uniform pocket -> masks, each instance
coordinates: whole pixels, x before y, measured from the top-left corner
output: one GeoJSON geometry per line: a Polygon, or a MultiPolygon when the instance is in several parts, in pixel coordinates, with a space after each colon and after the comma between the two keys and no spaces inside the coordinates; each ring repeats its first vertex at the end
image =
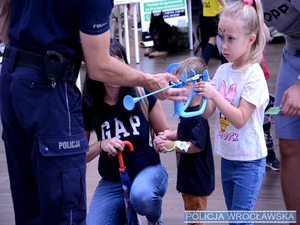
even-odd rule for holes
{"type": "Polygon", "coordinates": [[[63,137],[47,137],[43,136],[38,138],[38,144],[40,153],[38,163],[39,170],[38,180],[39,178],[40,195],[41,201],[45,208],[61,208],[61,210],[73,208],[85,208],[86,196],[86,183],[85,179],[86,169],[86,152],[88,145],[84,134],[78,134],[80,135],[75,135],[63,137]]]}
{"type": "Polygon", "coordinates": [[[57,157],[61,156],[74,155],[79,154],[86,153],[88,146],[87,140],[84,134],[77,134],[79,135],[74,135],[62,137],[40,137],[38,138],[39,150],[42,155],[46,157],[57,156],[57,157]]]}

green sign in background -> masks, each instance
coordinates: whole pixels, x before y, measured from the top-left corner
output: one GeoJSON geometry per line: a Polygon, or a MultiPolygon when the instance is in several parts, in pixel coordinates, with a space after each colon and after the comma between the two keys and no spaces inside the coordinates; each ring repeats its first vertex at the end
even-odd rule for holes
{"type": "Polygon", "coordinates": [[[151,12],[164,11],[166,11],[176,9],[184,9],[185,7],[185,0],[171,0],[165,1],[167,0],[161,0],[163,1],[147,2],[143,3],[144,5],[144,13],[145,21],[150,21],[151,16],[151,12]]]}

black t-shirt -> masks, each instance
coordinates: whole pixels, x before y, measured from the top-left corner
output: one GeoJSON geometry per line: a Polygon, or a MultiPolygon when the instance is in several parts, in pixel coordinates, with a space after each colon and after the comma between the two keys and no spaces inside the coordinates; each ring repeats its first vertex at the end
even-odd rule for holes
{"type": "MultiPolygon", "coordinates": [[[[177,191],[184,193],[199,196],[207,196],[211,194],[215,187],[214,163],[213,158],[211,142],[210,136],[209,125],[207,120],[201,116],[197,116],[193,117],[187,118],[180,117],[180,121],[177,132],[178,140],[183,141],[190,141],[194,145],[201,149],[202,151],[198,153],[189,154],[185,153],[179,153],[178,169],[177,176],[177,191]]],[[[185,111],[194,111],[199,110],[199,105],[194,107],[190,107],[185,111]]]]}
{"type": "Polygon", "coordinates": [[[109,29],[109,18],[113,4],[113,0],[28,0],[11,0],[11,14],[9,30],[10,45],[17,48],[42,54],[46,52],[46,50],[55,50],[67,56],[73,56],[76,49],[80,48],[79,31],[89,34],[99,34],[103,33],[109,29]]]}
{"type": "MultiPolygon", "coordinates": [[[[132,111],[127,111],[124,107],[121,100],[117,105],[112,106],[105,104],[101,110],[101,117],[99,117],[98,125],[94,128],[96,132],[98,140],[102,140],[114,137],[129,141],[133,144],[134,151],[130,153],[128,149],[122,152],[124,163],[131,179],[132,179],[143,169],[148,166],[159,164],[160,160],[159,154],[155,151],[153,147],[149,146],[149,123],[145,118],[140,108],[138,102],[132,111]]],[[[119,165],[117,157],[110,157],[107,153],[102,151],[99,158],[98,169],[99,173],[103,179],[110,181],[119,182],[120,178],[119,169],[119,165]]],[[[149,106],[149,110],[150,112],[157,100],[154,96],[148,96],[149,106]]],[[[91,131],[92,125],[87,124],[87,121],[84,117],[85,123],[85,129],[91,131]]],[[[83,115],[88,115],[88,113],[83,104],[83,115]]]]}

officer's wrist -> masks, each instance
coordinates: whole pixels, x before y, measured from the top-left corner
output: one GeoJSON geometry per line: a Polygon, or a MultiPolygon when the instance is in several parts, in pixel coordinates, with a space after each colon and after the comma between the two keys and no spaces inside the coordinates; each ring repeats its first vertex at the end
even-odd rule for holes
{"type": "Polygon", "coordinates": [[[298,80],[300,80],[300,73],[298,76],[298,80]]]}
{"type": "Polygon", "coordinates": [[[149,90],[149,91],[153,91],[155,90],[151,90],[154,88],[152,87],[156,85],[156,81],[155,77],[151,74],[147,73],[144,73],[143,76],[142,85],[139,85],[149,90]]]}

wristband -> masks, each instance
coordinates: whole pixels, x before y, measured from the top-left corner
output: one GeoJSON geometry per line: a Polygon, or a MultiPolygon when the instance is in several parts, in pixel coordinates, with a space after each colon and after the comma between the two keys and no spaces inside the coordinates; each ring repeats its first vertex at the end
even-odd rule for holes
{"type": "Polygon", "coordinates": [[[190,146],[190,144],[188,142],[184,141],[175,141],[175,143],[176,147],[183,151],[187,152],[190,146]]]}
{"type": "Polygon", "coordinates": [[[182,151],[183,151],[187,152],[190,146],[190,144],[188,142],[184,141],[175,141],[173,147],[168,149],[168,147],[167,149],[164,145],[163,147],[164,153],[174,151],[176,147],[182,151]]]}
{"type": "Polygon", "coordinates": [[[299,73],[298,80],[300,80],[300,75],[299,73]]]}
{"type": "Polygon", "coordinates": [[[174,144],[172,148],[169,148],[169,149],[164,146],[163,147],[163,151],[164,153],[174,151],[176,147],[176,142],[174,142],[174,144]]]}

